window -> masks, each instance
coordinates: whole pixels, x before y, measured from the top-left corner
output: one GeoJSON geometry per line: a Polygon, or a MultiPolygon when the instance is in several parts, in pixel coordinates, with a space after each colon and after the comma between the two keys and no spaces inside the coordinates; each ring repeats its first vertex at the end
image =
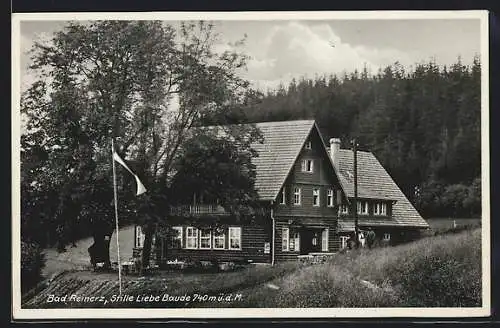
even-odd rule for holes
{"type": "Polygon", "coordinates": [[[381,205],[380,212],[381,215],[387,215],[387,205],[388,204],[384,203],[379,204],[381,205]]]}
{"type": "Polygon", "coordinates": [[[282,251],[289,251],[289,228],[282,228],[282,251]]]}
{"type": "Polygon", "coordinates": [[[317,206],[316,207],[320,206],[320,192],[318,188],[314,188],[316,189],[313,189],[313,206],[317,206]]]}
{"type": "Polygon", "coordinates": [[[329,207],[333,207],[334,205],[334,193],[333,189],[328,189],[327,192],[327,206],[329,207]]]}
{"type": "Polygon", "coordinates": [[[292,251],[296,251],[296,252],[300,251],[300,236],[299,232],[295,232],[291,233],[289,228],[282,227],[282,251],[285,252],[292,251]]]}
{"type": "Polygon", "coordinates": [[[178,226],[171,228],[171,237],[170,242],[171,240],[170,247],[173,248],[182,248],[182,227],[178,226]]]}
{"type": "Polygon", "coordinates": [[[186,230],[186,248],[189,249],[197,249],[198,247],[198,229],[193,227],[187,227],[186,230]]]}
{"type": "Polygon", "coordinates": [[[311,173],[313,172],[313,166],[314,168],[313,161],[314,160],[309,159],[305,159],[303,160],[302,161],[302,172],[306,172],[311,173]]]}
{"type": "Polygon", "coordinates": [[[318,240],[319,236],[317,232],[314,232],[312,239],[312,244],[313,246],[317,246],[318,244],[318,240]]]}
{"type": "Polygon", "coordinates": [[[216,249],[225,249],[225,236],[224,229],[220,228],[215,228],[213,234],[213,248],[216,249]]]}
{"type": "Polygon", "coordinates": [[[305,149],[312,149],[312,145],[311,141],[307,141],[305,145],[305,149]]]}
{"type": "Polygon", "coordinates": [[[368,214],[369,212],[369,206],[368,202],[364,201],[366,202],[363,202],[363,206],[362,209],[361,214],[368,214]]]}
{"type": "Polygon", "coordinates": [[[391,237],[391,234],[389,233],[384,233],[383,240],[386,241],[390,241],[391,237]]]}
{"type": "Polygon", "coordinates": [[[329,229],[327,228],[322,231],[322,238],[321,236],[322,242],[322,251],[328,251],[328,243],[329,229]]]}
{"type": "Polygon", "coordinates": [[[286,187],[284,186],[281,192],[281,195],[280,204],[286,204],[286,187]]]}
{"type": "Polygon", "coordinates": [[[349,209],[347,204],[343,204],[340,206],[340,210],[341,214],[347,214],[349,213],[349,209]]]}
{"type": "Polygon", "coordinates": [[[358,214],[362,214],[364,215],[368,214],[368,202],[364,201],[358,201],[357,204],[357,212],[358,214]]]}
{"type": "Polygon", "coordinates": [[[386,203],[376,203],[373,208],[374,210],[374,215],[387,215],[387,207],[386,203]]]}
{"type": "Polygon", "coordinates": [[[199,248],[202,249],[210,249],[211,247],[211,230],[209,229],[200,229],[200,244],[199,248]]]}
{"type": "Polygon", "coordinates": [[[241,227],[230,227],[229,230],[229,249],[236,250],[241,250],[241,227]]]}
{"type": "Polygon", "coordinates": [[[340,236],[340,240],[341,246],[340,244],[341,249],[346,248],[347,246],[347,242],[349,238],[348,236],[340,236]]]}
{"type": "Polygon", "coordinates": [[[143,232],[142,231],[142,227],[138,225],[135,229],[135,247],[137,248],[141,248],[144,246],[144,242],[145,236],[143,232]]]}
{"type": "Polygon", "coordinates": [[[300,205],[301,203],[301,189],[297,187],[295,187],[294,190],[294,205],[300,205]]]}

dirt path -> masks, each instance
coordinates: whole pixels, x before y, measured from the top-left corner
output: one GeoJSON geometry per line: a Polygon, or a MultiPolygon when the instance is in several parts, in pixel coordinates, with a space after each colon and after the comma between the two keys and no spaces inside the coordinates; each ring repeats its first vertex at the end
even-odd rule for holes
{"type": "MultiPolygon", "coordinates": [[[[60,272],[70,270],[85,270],[90,268],[88,249],[93,242],[92,238],[88,237],[76,242],[76,247],[68,246],[66,252],[60,253],[54,248],[46,249],[44,251],[46,260],[46,264],[42,272],[45,277],[49,278],[60,272]]],[[[128,259],[132,256],[134,237],[134,230],[133,226],[129,226],[120,229],[119,235],[120,245],[120,257],[122,261],[128,259]]],[[[116,234],[113,234],[110,243],[110,255],[111,261],[117,261],[117,257],[116,234]]]]}

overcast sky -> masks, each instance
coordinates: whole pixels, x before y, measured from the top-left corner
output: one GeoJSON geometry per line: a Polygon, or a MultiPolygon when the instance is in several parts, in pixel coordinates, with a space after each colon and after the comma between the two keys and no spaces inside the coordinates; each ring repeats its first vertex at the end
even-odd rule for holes
{"type": "MultiPolygon", "coordinates": [[[[480,54],[480,19],[433,19],[387,20],[309,20],[287,21],[214,21],[220,36],[220,43],[216,46],[222,50],[228,47],[227,42],[238,40],[247,34],[247,40],[244,50],[251,58],[248,64],[248,70],[242,74],[256,86],[263,89],[276,86],[281,82],[287,83],[292,77],[310,76],[346,72],[361,69],[365,65],[375,73],[378,68],[398,61],[408,67],[418,62],[427,61],[433,57],[438,64],[453,64],[460,55],[464,63],[469,64],[475,54],[480,54]]],[[[30,49],[34,40],[40,37],[46,38],[66,24],[60,21],[32,21],[21,23],[21,69],[23,88],[34,79],[26,68],[30,61],[26,51],[30,49]]]]}

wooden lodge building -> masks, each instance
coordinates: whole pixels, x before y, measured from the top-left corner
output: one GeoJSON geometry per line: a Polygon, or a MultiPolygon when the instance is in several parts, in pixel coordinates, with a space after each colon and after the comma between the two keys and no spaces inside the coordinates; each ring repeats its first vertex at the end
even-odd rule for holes
{"type": "MultiPolygon", "coordinates": [[[[173,260],[228,261],[241,261],[272,264],[283,261],[296,260],[299,255],[320,253],[331,254],[346,246],[347,236],[354,231],[354,220],[351,211],[354,194],[353,165],[353,150],[340,149],[340,139],[331,139],[329,146],[325,143],[314,120],[256,123],[264,139],[263,143],[256,143],[252,146],[259,154],[252,160],[256,168],[256,179],[255,186],[266,211],[257,221],[250,224],[238,224],[220,205],[200,202],[173,209],[168,217],[174,233],[170,238],[155,238],[154,247],[159,265],[173,260]],[[218,229],[210,224],[211,220],[219,220],[218,229]]],[[[428,228],[428,224],[415,209],[380,163],[371,152],[358,151],[358,222],[361,230],[371,227],[379,239],[389,243],[395,243],[402,239],[409,238],[420,230],[428,228]]],[[[139,226],[135,229],[135,251],[141,251],[144,237],[139,226]]]]}

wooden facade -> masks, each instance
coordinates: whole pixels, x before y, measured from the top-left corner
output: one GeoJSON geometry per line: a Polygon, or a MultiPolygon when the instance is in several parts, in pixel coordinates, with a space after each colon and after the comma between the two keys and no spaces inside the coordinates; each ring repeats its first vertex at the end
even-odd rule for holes
{"type": "Polygon", "coordinates": [[[337,223],[338,219],[339,199],[341,187],[332,166],[331,161],[317,130],[313,129],[299,153],[281,190],[274,205],[274,215],[276,224],[275,253],[275,261],[294,260],[299,255],[311,253],[333,253],[338,251],[339,247],[338,228],[337,223]],[[304,161],[312,161],[312,172],[309,171],[307,165],[304,169],[304,161]],[[300,204],[296,204],[296,190],[300,191],[300,204]],[[283,233],[287,231],[288,228],[288,237],[283,238],[283,233]],[[288,240],[289,246],[282,245],[288,240]],[[298,243],[300,247],[294,247],[298,243]]]}
{"type": "Polygon", "coordinates": [[[164,260],[177,260],[210,261],[215,260],[221,262],[229,261],[236,262],[246,262],[267,263],[271,263],[271,253],[270,248],[266,250],[266,243],[271,244],[271,225],[269,220],[259,220],[260,222],[252,224],[220,224],[214,225],[206,224],[202,225],[196,224],[182,225],[180,221],[177,223],[172,223],[172,227],[174,227],[182,229],[181,238],[180,242],[174,243],[176,236],[171,235],[162,241],[159,252],[160,257],[164,260]],[[231,238],[230,233],[239,230],[239,238],[231,238]],[[196,229],[196,237],[189,236],[187,231],[196,229]],[[202,245],[202,233],[205,233],[205,240],[208,244],[202,245]],[[197,238],[196,245],[193,243],[189,244],[188,238],[192,239],[197,238]],[[239,245],[235,245],[235,239],[239,239],[238,241],[239,245]],[[208,243],[208,238],[212,239],[208,243]]]}
{"type": "MultiPolygon", "coordinates": [[[[257,123],[264,136],[264,145],[255,145],[259,156],[255,159],[257,177],[256,185],[264,210],[253,223],[240,223],[220,206],[213,204],[189,204],[173,209],[167,216],[172,233],[156,242],[156,252],[160,265],[172,260],[185,261],[249,262],[268,263],[296,260],[299,255],[315,253],[334,253],[339,251],[352,225],[352,207],[347,214],[342,212],[342,206],[352,206],[352,182],[349,175],[351,169],[349,153],[343,150],[336,149],[340,162],[329,151],[314,121],[257,123]]],[[[375,158],[370,158],[367,152],[360,157],[360,172],[366,179],[360,179],[360,202],[367,202],[367,212],[359,215],[361,226],[368,227],[373,225],[381,236],[388,231],[396,238],[402,235],[406,225],[413,227],[424,227],[428,224],[417,213],[375,158]],[[393,205],[398,203],[397,214],[403,219],[395,218],[393,205]],[[401,225],[400,220],[413,220],[401,225]]]]}

